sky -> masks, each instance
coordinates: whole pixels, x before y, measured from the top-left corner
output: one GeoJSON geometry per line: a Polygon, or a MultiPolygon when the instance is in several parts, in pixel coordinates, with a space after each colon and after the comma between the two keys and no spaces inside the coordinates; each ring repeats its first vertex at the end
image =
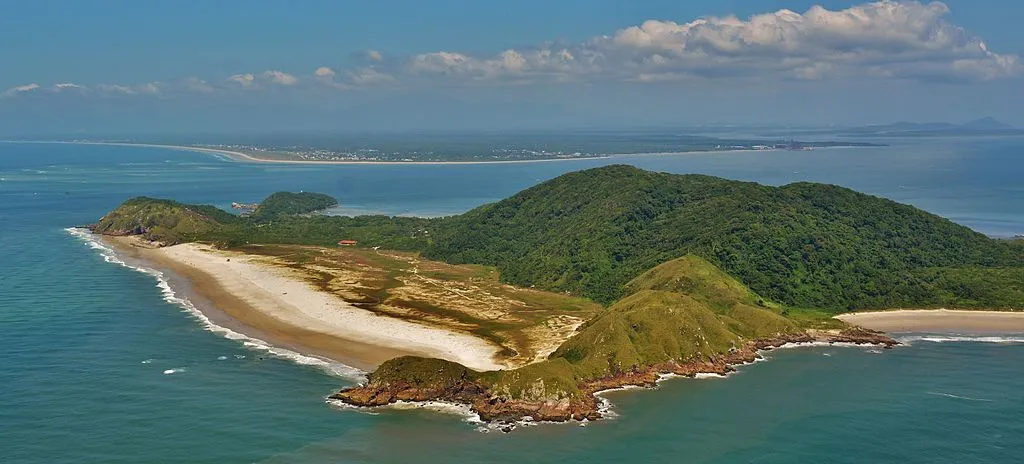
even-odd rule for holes
{"type": "Polygon", "coordinates": [[[873,2],[780,0],[570,0],[306,1],[232,0],[215,1],[37,0],[5,3],[0,19],[0,135],[192,133],[292,131],[367,131],[669,127],[706,124],[845,125],[900,121],[966,121],[988,115],[1024,127],[1024,27],[1024,2],[1008,0],[882,1],[873,2]]]}

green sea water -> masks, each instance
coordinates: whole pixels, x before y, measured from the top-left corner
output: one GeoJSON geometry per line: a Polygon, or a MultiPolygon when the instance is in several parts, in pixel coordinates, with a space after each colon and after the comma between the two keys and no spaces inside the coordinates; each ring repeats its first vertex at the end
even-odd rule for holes
{"type": "Polygon", "coordinates": [[[146,195],[219,205],[255,201],[276,190],[322,191],[340,198],[339,214],[375,212],[414,215],[455,214],[568,171],[617,162],[670,172],[696,172],[774,184],[805,180],[835,183],[919,206],[994,236],[1024,233],[1024,139],[897,141],[891,147],[788,152],[619,157],[608,160],[493,165],[405,166],[287,166],[233,162],[208,155],[163,149],[0,143],[0,412],[0,463],[254,462],[287,463],[382,462],[945,462],[1020,462],[1024,449],[1024,337],[1006,334],[900,334],[907,346],[893,349],[818,347],[777,350],[728,378],[667,380],[656,391],[607,393],[615,417],[583,427],[568,424],[521,427],[512,433],[488,432],[458,411],[388,409],[372,412],[332,407],[323,399],[337,388],[358,381],[359,372],[282,351],[272,353],[255,341],[210,325],[196,313],[186,284],[130,265],[66,228],[93,221],[129,196],[146,195]]]}

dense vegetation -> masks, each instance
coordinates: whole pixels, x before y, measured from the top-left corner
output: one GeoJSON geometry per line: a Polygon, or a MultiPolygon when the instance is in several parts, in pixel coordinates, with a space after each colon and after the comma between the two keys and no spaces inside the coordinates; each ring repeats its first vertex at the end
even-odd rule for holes
{"type": "Polygon", "coordinates": [[[303,192],[298,193],[286,192],[277,192],[264,199],[253,212],[252,217],[259,221],[266,221],[289,215],[298,215],[310,213],[326,209],[338,205],[338,200],[326,194],[303,192]]]}
{"type": "Polygon", "coordinates": [[[509,283],[578,293],[608,304],[625,295],[624,284],[646,270],[679,256],[694,254],[709,260],[766,298],[795,307],[826,308],[835,311],[863,308],[903,307],[960,303],[969,306],[1021,307],[1024,303],[973,290],[989,274],[1024,266],[1024,247],[993,239],[913,207],[829,185],[801,183],[775,187],[698,175],[678,175],[649,172],[626,166],[611,166],[563,175],[497,203],[480,207],[463,215],[446,219],[423,252],[427,257],[452,262],[496,265],[509,283]],[[943,292],[938,290],[932,269],[953,267],[970,270],[944,274],[943,292]],[[977,298],[963,298],[965,291],[977,298]]]}
{"type": "Polygon", "coordinates": [[[150,240],[171,244],[202,239],[215,231],[237,222],[238,217],[214,207],[206,205],[189,205],[169,200],[156,199],[145,197],[137,197],[124,202],[121,206],[106,215],[97,223],[92,226],[92,230],[97,233],[112,235],[141,235],[150,240]]]}
{"type": "Polygon", "coordinates": [[[181,231],[179,236],[233,246],[255,243],[332,245],[343,239],[357,240],[361,245],[422,252],[425,257],[449,262],[494,265],[506,283],[572,293],[609,304],[635,291],[626,284],[649,269],[684,255],[698,255],[767,299],[792,308],[820,308],[836,313],[852,309],[935,306],[1017,308],[1024,306],[1020,284],[1024,266],[1024,243],[996,240],[916,208],[831,185],[800,183],[774,187],[707,176],[656,173],[619,165],[565,174],[496,203],[450,218],[429,219],[368,216],[351,218],[295,215],[311,209],[290,204],[297,197],[279,196],[283,204],[275,207],[274,220],[226,218],[210,209],[148,199],[130,201],[109,216],[154,222],[139,210],[137,202],[152,202],[155,209],[170,204],[188,211],[181,224],[159,230],[181,231]]]}

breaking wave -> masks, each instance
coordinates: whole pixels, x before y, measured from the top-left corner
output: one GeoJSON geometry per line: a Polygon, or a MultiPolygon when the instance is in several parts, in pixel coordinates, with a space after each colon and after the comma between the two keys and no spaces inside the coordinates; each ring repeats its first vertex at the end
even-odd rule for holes
{"type": "Polygon", "coordinates": [[[119,265],[147,275],[154,278],[164,300],[179,307],[200,322],[204,329],[232,340],[238,341],[247,348],[265,352],[279,358],[288,360],[297,364],[318,367],[328,373],[357,382],[365,381],[365,372],[354,367],[274,346],[262,340],[254,338],[216,324],[198,309],[191,301],[176,294],[163,272],[149,268],[130,264],[121,259],[114,250],[104,245],[90,231],[80,228],[67,228],[67,232],[85,243],[91,248],[98,251],[105,262],[119,265]]]}
{"type": "Polygon", "coordinates": [[[1024,336],[1018,335],[1007,335],[1003,336],[989,335],[985,336],[977,335],[967,335],[945,334],[940,335],[934,334],[914,334],[895,337],[900,343],[911,344],[915,342],[946,343],[954,342],[969,343],[1021,344],[1024,343],[1024,336]]]}

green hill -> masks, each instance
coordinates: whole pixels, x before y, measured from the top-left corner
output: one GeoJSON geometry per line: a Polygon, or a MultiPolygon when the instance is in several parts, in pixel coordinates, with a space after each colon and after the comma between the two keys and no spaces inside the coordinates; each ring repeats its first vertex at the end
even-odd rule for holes
{"type": "Polygon", "coordinates": [[[138,197],[129,200],[101,218],[97,223],[91,226],[92,232],[109,235],[140,235],[149,240],[172,244],[201,239],[226,224],[230,224],[238,220],[235,216],[212,206],[204,205],[189,205],[167,200],[156,199],[145,197],[138,197]]]}
{"type": "Polygon", "coordinates": [[[277,192],[264,199],[253,212],[252,217],[257,220],[262,221],[272,220],[284,216],[306,214],[322,210],[338,205],[338,200],[326,194],[303,192],[298,193],[288,192],[277,192]]]}
{"type": "MultiPolygon", "coordinates": [[[[942,305],[949,300],[936,290],[933,268],[969,268],[982,275],[993,269],[1024,266],[1024,248],[992,239],[943,218],[903,204],[830,185],[802,183],[773,187],[700,175],[679,175],[650,172],[627,166],[610,166],[563,175],[493,204],[486,205],[437,224],[432,241],[423,251],[426,257],[450,262],[494,265],[502,270],[502,278],[509,283],[575,293],[609,304],[627,294],[626,284],[650,268],[688,253],[703,257],[766,298],[795,307],[825,308],[836,312],[850,309],[942,305]]],[[[969,301],[980,306],[996,305],[998,300],[983,298],[969,301]]]]}
{"type": "Polygon", "coordinates": [[[738,352],[750,353],[750,343],[767,340],[807,340],[808,336],[799,325],[768,308],[751,306],[762,299],[699,257],[687,256],[656,267],[630,284],[632,294],[620,300],[586,324],[544,361],[508,371],[476,372],[447,361],[404,356],[387,362],[371,375],[367,385],[340,392],[336,398],[362,405],[384,404],[397,399],[433,400],[438,399],[470,403],[485,416],[491,417],[532,415],[536,418],[556,418],[578,408],[585,411],[594,404],[593,390],[612,386],[649,382],[659,373],[725,370],[732,362],[729,357],[738,352]],[[561,404],[548,413],[529,409],[536,404],[561,404]]]}

